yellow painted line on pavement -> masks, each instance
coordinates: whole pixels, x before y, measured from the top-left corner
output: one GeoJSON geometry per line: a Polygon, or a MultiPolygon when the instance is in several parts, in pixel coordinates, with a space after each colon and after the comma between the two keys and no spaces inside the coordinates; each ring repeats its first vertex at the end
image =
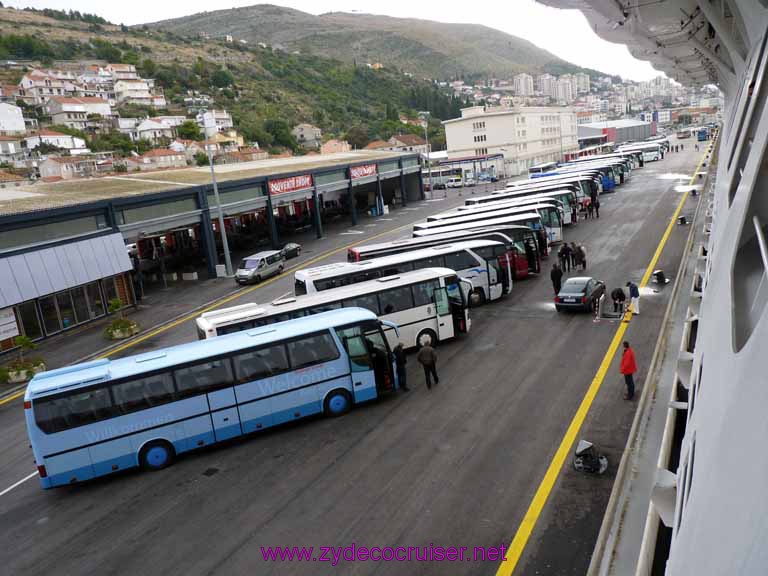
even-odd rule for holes
{"type": "Polygon", "coordinates": [[[24,395],[26,389],[22,389],[22,390],[17,392],[12,395],[0,400],[0,405],[2,405],[12,401],[24,395]]]}
{"type": "MultiPolygon", "coordinates": [[[[565,462],[595,398],[600,389],[617,350],[629,325],[629,322],[621,322],[585,395],[582,400],[563,437],[555,454],[550,463],[542,480],[510,545],[506,551],[505,558],[496,572],[496,576],[511,576],[519,561],[565,462]]],[[[680,201],[639,284],[641,288],[646,285],[670,236],[675,223],[689,195],[687,190],[680,201]]],[[[705,157],[706,151],[702,156],[688,185],[692,185],[705,157]]],[[[631,320],[632,313],[628,311],[626,320],[631,320]]]]}

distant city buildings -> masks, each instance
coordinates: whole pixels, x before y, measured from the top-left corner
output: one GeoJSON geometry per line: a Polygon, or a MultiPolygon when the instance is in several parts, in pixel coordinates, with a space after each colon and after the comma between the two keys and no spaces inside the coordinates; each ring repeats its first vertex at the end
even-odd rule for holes
{"type": "Polygon", "coordinates": [[[534,84],[533,77],[525,73],[514,76],[514,93],[519,96],[532,96],[534,93],[534,84]]]}

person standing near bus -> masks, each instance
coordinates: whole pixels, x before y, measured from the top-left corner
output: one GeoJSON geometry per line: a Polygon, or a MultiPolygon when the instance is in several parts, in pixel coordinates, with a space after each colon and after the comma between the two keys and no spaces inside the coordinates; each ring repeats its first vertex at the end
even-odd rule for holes
{"type": "Polygon", "coordinates": [[[566,241],[561,247],[558,253],[561,268],[563,272],[567,271],[570,272],[571,255],[570,253],[571,249],[569,244],[566,241]]]}
{"type": "Polygon", "coordinates": [[[590,203],[593,208],[596,217],[599,218],[599,206],[600,206],[598,198],[598,194],[596,190],[592,190],[590,194],[590,203]]]}
{"type": "Polygon", "coordinates": [[[629,289],[629,293],[632,311],[634,315],[639,315],[639,301],[640,295],[638,287],[636,284],[630,281],[626,285],[629,289]]]}
{"type": "Polygon", "coordinates": [[[582,271],[586,271],[586,250],[584,245],[579,245],[577,248],[577,257],[578,261],[581,266],[582,271]]]}
{"type": "Polygon", "coordinates": [[[620,372],[624,377],[627,391],[624,397],[627,400],[633,400],[635,391],[634,375],[637,371],[635,356],[633,351],[628,341],[624,341],[623,344],[624,349],[620,364],[620,372]]]}
{"type": "Polygon", "coordinates": [[[558,295],[561,289],[563,272],[561,267],[559,263],[554,263],[550,275],[555,295],[556,296],[558,295]]]}
{"type": "Polygon", "coordinates": [[[575,242],[571,242],[570,249],[571,265],[575,271],[579,263],[578,252],[578,248],[575,242]]]}
{"type": "Polygon", "coordinates": [[[436,371],[436,365],[437,355],[434,349],[429,344],[425,344],[419,351],[417,355],[417,361],[423,366],[424,370],[426,385],[428,389],[431,389],[432,385],[431,377],[434,377],[435,385],[439,384],[439,378],[436,371]]]}
{"type": "Polygon", "coordinates": [[[393,351],[395,356],[398,385],[404,392],[408,392],[410,390],[407,385],[407,378],[406,369],[407,359],[402,342],[399,342],[393,351]]]}

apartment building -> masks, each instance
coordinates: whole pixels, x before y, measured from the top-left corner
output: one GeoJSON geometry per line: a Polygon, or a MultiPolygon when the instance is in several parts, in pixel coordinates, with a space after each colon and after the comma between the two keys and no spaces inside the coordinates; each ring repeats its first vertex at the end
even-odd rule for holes
{"type": "Polygon", "coordinates": [[[19,83],[20,97],[29,103],[38,105],[45,103],[51,96],[73,96],[76,90],[76,77],[72,73],[55,70],[34,69],[24,75],[19,83]]]}
{"type": "Polygon", "coordinates": [[[525,72],[514,76],[514,93],[519,96],[532,96],[534,93],[534,84],[533,77],[525,72]]]}
{"type": "Polygon", "coordinates": [[[0,135],[6,136],[24,134],[26,129],[25,121],[21,108],[9,103],[0,103],[0,135]]]}
{"type": "Polygon", "coordinates": [[[507,176],[522,174],[531,166],[539,163],[560,160],[564,154],[578,149],[576,112],[569,107],[542,107],[490,108],[476,106],[462,109],[460,118],[444,121],[449,160],[472,157],[483,157],[502,154],[504,158],[504,170],[507,176]]]}
{"type": "Polygon", "coordinates": [[[552,75],[548,74],[544,74],[537,77],[537,91],[541,93],[542,95],[552,97],[556,97],[556,85],[557,79],[552,75]]]}
{"type": "Polygon", "coordinates": [[[51,123],[57,125],[63,125],[80,130],[98,129],[111,119],[112,111],[109,102],[98,97],[76,97],[52,96],[45,105],[45,110],[51,119],[51,123]]]}

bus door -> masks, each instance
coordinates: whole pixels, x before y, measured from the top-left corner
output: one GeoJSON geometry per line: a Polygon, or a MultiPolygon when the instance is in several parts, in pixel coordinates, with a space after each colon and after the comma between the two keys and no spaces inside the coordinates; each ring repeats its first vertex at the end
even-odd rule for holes
{"type": "Polygon", "coordinates": [[[216,441],[220,441],[242,435],[240,416],[236,402],[234,389],[230,387],[211,392],[207,394],[216,441]]]}
{"type": "MultiPolygon", "coordinates": [[[[435,289],[433,293],[434,294],[435,310],[437,319],[438,337],[438,341],[441,341],[452,338],[458,330],[452,310],[447,288],[440,287],[435,289]]],[[[454,284],[457,289],[459,287],[454,284]]]]}
{"type": "Polygon", "coordinates": [[[355,402],[360,402],[373,399],[382,393],[394,389],[394,379],[390,351],[385,337],[379,328],[356,335],[342,338],[349,357],[354,398],[355,402]]]}

